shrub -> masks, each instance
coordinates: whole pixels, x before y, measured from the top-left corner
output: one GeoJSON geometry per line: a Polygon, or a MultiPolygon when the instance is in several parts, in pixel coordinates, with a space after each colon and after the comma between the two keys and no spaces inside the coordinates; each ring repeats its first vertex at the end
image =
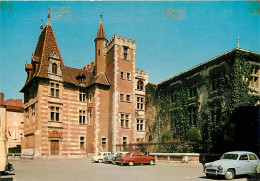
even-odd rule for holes
{"type": "Polygon", "coordinates": [[[173,137],[171,131],[167,130],[163,132],[162,137],[162,142],[166,142],[172,139],[173,137]]]}
{"type": "Polygon", "coordinates": [[[200,129],[195,128],[197,127],[192,126],[188,131],[186,135],[186,140],[189,141],[201,141],[202,139],[201,134],[199,130],[200,129]]]}

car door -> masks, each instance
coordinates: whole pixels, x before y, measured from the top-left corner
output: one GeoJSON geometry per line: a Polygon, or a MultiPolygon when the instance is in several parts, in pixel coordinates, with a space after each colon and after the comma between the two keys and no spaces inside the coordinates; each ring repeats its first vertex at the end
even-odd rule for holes
{"type": "Polygon", "coordinates": [[[256,155],[252,154],[249,154],[249,159],[251,167],[250,173],[251,171],[251,173],[255,173],[256,169],[256,167],[259,163],[259,161],[256,155]]]}
{"type": "Polygon", "coordinates": [[[147,160],[147,156],[143,153],[139,153],[140,164],[141,163],[147,163],[150,161],[147,160]]]}
{"type": "Polygon", "coordinates": [[[250,173],[251,167],[248,157],[248,154],[241,154],[236,167],[237,168],[236,170],[236,174],[238,175],[242,174],[246,174],[250,173]]]}

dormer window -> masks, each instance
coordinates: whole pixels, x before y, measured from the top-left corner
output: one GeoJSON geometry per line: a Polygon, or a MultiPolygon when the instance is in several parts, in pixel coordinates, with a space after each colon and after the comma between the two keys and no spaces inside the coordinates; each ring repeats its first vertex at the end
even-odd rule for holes
{"type": "Polygon", "coordinates": [[[55,52],[53,52],[49,57],[48,59],[49,63],[48,68],[48,72],[47,72],[50,79],[58,81],[62,81],[62,75],[61,66],[61,62],[57,53],[55,52]]]}
{"type": "Polygon", "coordinates": [[[57,74],[57,69],[58,67],[56,63],[53,63],[52,66],[52,72],[53,74],[57,74]]]}

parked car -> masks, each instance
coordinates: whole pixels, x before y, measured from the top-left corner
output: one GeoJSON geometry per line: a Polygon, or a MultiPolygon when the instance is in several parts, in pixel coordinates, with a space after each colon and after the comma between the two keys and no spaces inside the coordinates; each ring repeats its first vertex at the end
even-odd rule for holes
{"type": "Polygon", "coordinates": [[[124,157],[122,156],[126,156],[124,155],[128,153],[129,152],[120,152],[118,155],[112,158],[112,163],[114,164],[118,164],[119,162],[119,158],[124,157]]]}
{"type": "Polygon", "coordinates": [[[123,165],[128,164],[129,166],[133,166],[135,164],[144,164],[149,163],[147,164],[154,165],[155,163],[155,157],[150,156],[146,156],[143,152],[137,151],[133,151],[135,152],[131,152],[127,153],[124,157],[119,158],[119,163],[121,163],[123,165]]]}
{"type": "Polygon", "coordinates": [[[259,159],[255,154],[251,152],[241,151],[234,151],[232,152],[228,152],[222,155],[221,159],[213,162],[207,163],[204,166],[204,173],[205,173],[207,177],[211,177],[213,175],[224,175],[227,180],[231,180],[237,175],[249,174],[253,174],[256,173],[256,169],[259,163],[259,159]]]}
{"type": "Polygon", "coordinates": [[[110,153],[112,152],[99,152],[98,155],[92,157],[92,162],[97,162],[101,163],[104,162],[104,157],[105,157],[112,154],[110,153]]]}
{"type": "Polygon", "coordinates": [[[105,157],[104,158],[104,162],[109,163],[111,163],[113,158],[119,155],[121,153],[119,152],[116,152],[112,153],[112,154],[105,157]]]}

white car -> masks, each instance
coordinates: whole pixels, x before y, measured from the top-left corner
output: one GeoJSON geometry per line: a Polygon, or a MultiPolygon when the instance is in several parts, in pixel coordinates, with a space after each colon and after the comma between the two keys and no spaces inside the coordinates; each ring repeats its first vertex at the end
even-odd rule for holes
{"type": "Polygon", "coordinates": [[[206,163],[204,166],[204,173],[206,173],[206,176],[209,177],[213,175],[224,175],[227,180],[231,180],[237,175],[250,174],[254,174],[258,172],[259,159],[255,154],[251,152],[241,151],[234,151],[232,152],[228,152],[224,154],[223,155],[220,160],[214,161],[215,162],[206,163]]]}
{"type": "Polygon", "coordinates": [[[98,155],[92,157],[92,162],[97,162],[101,163],[104,162],[104,157],[105,157],[112,154],[110,153],[112,152],[99,152],[98,155]]]}

